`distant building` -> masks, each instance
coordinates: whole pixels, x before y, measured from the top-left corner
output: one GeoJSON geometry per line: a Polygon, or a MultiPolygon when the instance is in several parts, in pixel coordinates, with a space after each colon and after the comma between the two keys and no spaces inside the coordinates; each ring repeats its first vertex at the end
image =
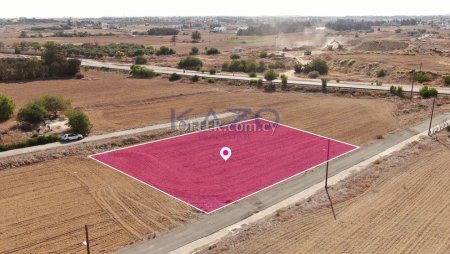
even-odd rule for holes
{"type": "Polygon", "coordinates": [[[304,56],[311,56],[312,55],[312,51],[308,50],[305,50],[304,52],[304,56]]]}
{"type": "Polygon", "coordinates": [[[223,33],[227,31],[227,28],[225,27],[214,27],[212,30],[212,32],[219,33],[223,33]]]}

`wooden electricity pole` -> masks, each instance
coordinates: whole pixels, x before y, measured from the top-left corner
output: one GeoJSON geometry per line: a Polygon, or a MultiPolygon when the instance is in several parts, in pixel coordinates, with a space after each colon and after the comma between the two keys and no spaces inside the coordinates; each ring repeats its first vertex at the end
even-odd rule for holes
{"type": "Polygon", "coordinates": [[[411,93],[410,98],[412,101],[413,97],[413,92],[415,77],[415,69],[412,74],[412,78],[411,93]]]}
{"type": "Polygon", "coordinates": [[[334,219],[335,220],[336,220],[336,216],[333,205],[331,198],[328,191],[328,181],[329,165],[330,147],[330,143],[331,143],[330,139],[328,139],[327,148],[327,156],[326,171],[325,188],[326,193],[330,202],[330,207],[331,207],[334,219]]]}
{"type": "Polygon", "coordinates": [[[88,229],[88,225],[85,225],[85,229],[86,241],[86,246],[87,254],[90,254],[90,247],[89,238],[88,229]]]}
{"type": "Polygon", "coordinates": [[[435,106],[436,96],[435,98],[434,96],[432,109],[430,122],[428,136],[431,136],[431,129],[433,118],[435,106]]]}

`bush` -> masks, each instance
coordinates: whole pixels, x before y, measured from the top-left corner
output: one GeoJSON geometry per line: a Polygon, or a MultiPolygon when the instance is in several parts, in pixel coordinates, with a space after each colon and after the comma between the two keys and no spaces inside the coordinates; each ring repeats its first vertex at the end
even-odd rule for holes
{"type": "Polygon", "coordinates": [[[271,82],[279,77],[279,74],[273,70],[272,69],[267,71],[266,71],[264,75],[264,77],[266,80],[271,82]]]}
{"type": "Polygon", "coordinates": [[[0,95],[0,122],[8,120],[12,115],[14,113],[15,105],[13,101],[9,98],[1,94],[0,95]]]}
{"type": "Polygon", "coordinates": [[[236,54],[232,54],[230,57],[230,59],[235,60],[239,59],[242,57],[240,55],[236,54]]]}
{"type": "Polygon", "coordinates": [[[211,75],[215,75],[216,73],[216,69],[212,68],[209,70],[209,72],[211,75]]]}
{"type": "Polygon", "coordinates": [[[143,64],[147,64],[147,59],[143,56],[137,56],[135,59],[135,64],[141,65],[143,64]]]}
{"type": "Polygon", "coordinates": [[[423,72],[415,72],[414,75],[414,80],[415,80],[420,83],[422,83],[430,81],[430,79],[427,74],[426,74],[423,72]]]}
{"type": "Polygon", "coordinates": [[[446,130],[448,131],[446,132],[450,132],[450,126],[447,126],[446,130]]]}
{"type": "Polygon", "coordinates": [[[133,65],[130,67],[130,71],[129,73],[132,77],[139,78],[152,78],[157,74],[152,70],[147,68],[139,65],[133,65]]]}
{"type": "Polygon", "coordinates": [[[262,88],[263,84],[263,80],[262,79],[258,79],[257,82],[257,86],[258,88],[262,88]]]}
{"type": "Polygon", "coordinates": [[[258,77],[256,76],[258,75],[254,72],[250,72],[252,73],[249,73],[249,77],[254,78],[258,77]]]}
{"type": "Polygon", "coordinates": [[[198,82],[199,80],[199,76],[197,75],[192,76],[190,77],[190,81],[194,82],[198,82]]]}
{"type": "Polygon", "coordinates": [[[329,68],[326,62],[326,61],[319,59],[314,59],[313,61],[303,67],[302,71],[305,73],[310,73],[311,71],[315,71],[319,72],[320,75],[323,75],[328,73],[329,68]]]}
{"type": "Polygon", "coordinates": [[[392,95],[396,95],[400,97],[403,97],[403,93],[404,91],[402,86],[397,86],[399,87],[393,86],[390,87],[390,92],[392,95]]]}
{"type": "Polygon", "coordinates": [[[157,50],[155,54],[158,56],[163,55],[172,55],[176,53],[176,51],[174,49],[166,47],[167,46],[161,46],[159,50],[157,50]]]}
{"type": "Polygon", "coordinates": [[[256,79],[252,79],[250,80],[249,81],[249,85],[252,86],[256,86],[258,82],[256,79]]]}
{"type": "Polygon", "coordinates": [[[215,55],[220,53],[218,49],[214,48],[209,48],[208,50],[207,48],[206,54],[209,55],[215,55]]]}
{"type": "Polygon", "coordinates": [[[444,77],[443,75],[443,80],[445,85],[450,85],[450,75],[445,75],[444,77]]]}
{"type": "Polygon", "coordinates": [[[295,73],[297,73],[297,74],[302,72],[302,64],[295,64],[294,69],[295,73]]]}
{"type": "Polygon", "coordinates": [[[309,72],[307,76],[308,76],[308,78],[316,79],[317,78],[321,75],[320,74],[318,71],[313,71],[309,72]]]}
{"type": "Polygon", "coordinates": [[[252,60],[232,60],[231,63],[226,62],[222,64],[222,71],[233,72],[243,72],[247,73],[256,72],[264,72],[266,69],[265,63],[261,61],[257,64],[255,60],[251,59],[252,60]]]}
{"type": "Polygon", "coordinates": [[[201,33],[197,30],[198,31],[194,31],[191,33],[191,37],[194,42],[198,42],[201,38],[201,33]]]}
{"type": "Polygon", "coordinates": [[[274,63],[271,63],[267,66],[271,69],[283,69],[285,68],[285,64],[282,62],[278,61],[274,63]]]}
{"type": "Polygon", "coordinates": [[[174,81],[180,80],[182,78],[181,75],[180,75],[176,73],[172,73],[169,77],[169,81],[173,82],[174,81]]]}
{"type": "Polygon", "coordinates": [[[69,112],[67,116],[68,117],[68,121],[67,125],[70,127],[72,132],[84,135],[88,134],[92,128],[92,125],[90,121],[88,116],[83,112],[79,110],[74,110],[70,112],[69,112]]]}
{"type": "Polygon", "coordinates": [[[190,54],[191,55],[198,55],[199,53],[199,49],[196,47],[192,47],[190,54]]]}
{"type": "Polygon", "coordinates": [[[377,77],[381,77],[379,78],[384,77],[386,76],[386,73],[384,69],[380,69],[377,73],[377,77]]]}
{"type": "Polygon", "coordinates": [[[267,58],[268,57],[268,53],[265,51],[264,51],[260,53],[259,57],[262,58],[267,58]]]}
{"type": "Polygon", "coordinates": [[[264,92],[266,92],[271,93],[276,91],[276,87],[275,84],[271,83],[264,88],[264,92]]]}
{"type": "Polygon", "coordinates": [[[148,35],[177,35],[179,32],[179,30],[173,28],[159,27],[155,27],[157,28],[152,28],[149,30],[148,31],[148,35]]]}
{"type": "Polygon", "coordinates": [[[426,98],[437,97],[438,93],[438,91],[434,88],[430,88],[427,86],[423,86],[420,90],[419,92],[422,97],[423,98],[428,99],[426,98]]]}
{"type": "Polygon", "coordinates": [[[47,144],[56,142],[60,139],[56,136],[51,135],[41,136],[31,138],[25,141],[19,143],[6,145],[1,145],[0,143],[0,152],[8,151],[10,150],[17,149],[34,146],[47,144]]]}
{"type": "Polygon", "coordinates": [[[178,65],[178,68],[196,70],[200,70],[200,69],[203,65],[202,61],[198,58],[189,56],[180,61],[178,65]]]}
{"type": "Polygon", "coordinates": [[[210,83],[215,83],[216,79],[215,81],[215,78],[208,78],[207,82],[210,83]]]}

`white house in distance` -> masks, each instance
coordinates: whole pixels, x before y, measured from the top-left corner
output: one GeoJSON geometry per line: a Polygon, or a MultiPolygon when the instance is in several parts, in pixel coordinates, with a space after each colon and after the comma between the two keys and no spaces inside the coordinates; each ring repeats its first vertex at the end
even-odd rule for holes
{"type": "Polygon", "coordinates": [[[227,29],[228,28],[224,27],[220,26],[222,27],[214,27],[212,30],[212,32],[219,33],[223,33],[227,31],[227,29]]]}

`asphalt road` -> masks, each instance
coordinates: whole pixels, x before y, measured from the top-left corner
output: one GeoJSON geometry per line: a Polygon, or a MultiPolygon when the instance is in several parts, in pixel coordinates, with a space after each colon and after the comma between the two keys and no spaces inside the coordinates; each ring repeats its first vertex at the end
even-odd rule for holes
{"type": "MultiPolygon", "coordinates": [[[[109,133],[97,135],[89,136],[80,141],[78,141],[67,143],[62,143],[60,142],[43,145],[11,150],[10,151],[0,152],[0,158],[2,158],[19,155],[40,151],[62,147],[72,146],[77,144],[90,142],[104,140],[124,136],[133,135],[146,132],[171,128],[171,123],[164,123],[145,127],[126,130],[109,133]]],[[[227,113],[217,114],[217,118],[221,119],[231,117],[236,114],[228,111],[227,113]]],[[[196,122],[204,120],[205,117],[197,117],[199,118],[188,119],[185,121],[190,122],[196,122]]]]}
{"type": "MultiPolygon", "coordinates": [[[[252,215],[309,188],[310,187],[324,180],[325,172],[324,165],[304,174],[298,176],[251,196],[209,215],[204,215],[200,220],[177,228],[153,239],[129,246],[119,251],[119,253],[135,254],[158,253],[169,253],[197,240],[215,233],[220,230],[247,218],[252,215]]],[[[406,140],[427,130],[429,126],[429,119],[413,127],[386,135],[384,139],[365,146],[350,154],[330,162],[330,177],[335,175],[388,149],[406,140]]],[[[450,113],[435,117],[433,126],[437,125],[450,118],[450,113]]]]}
{"type": "MultiPolygon", "coordinates": [[[[231,80],[237,80],[248,81],[255,78],[248,77],[241,74],[223,73],[219,73],[212,75],[208,73],[203,73],[196,71],[185,70],[185,71],[179,69],[167,67],[163,67],[151,65],[144,65],[147,67],[159,73],[166,74],[176,73],[180,75],[190,76],[197,75],[201,77],[231,80]]],[[[345,88],[380,91],[389,91],[391,85],[399,86],[397,84],[384,84],[381,86],[372,85],[361,82],[353,82],[341,81],[338,83],[329,81],[327,84],[328,87],[341,88],[345,88]]],[[[87,59],[82,59],[82,66],[95,67],[99,68],[103,67],[112,69],[128,71],[130,68],[131,64],[124,64],[103,62],[87,59]]],[[[288,83],[296,85],[309,86],[321,87],[322,85],[320,80],[301,79],[289,79],[288,83]]],[[[438,91],[441,94],[445,94],[450,95],[450,89],[444,88],[439,88],[438,91]]],[[[401,85],[407,94],[411,90],[411,85],[401,85]]],[[[418,93],[421,86],[416,84],[413,90],[414,93],[418,93]]],[[[280,83],[280,80],[275,80],[274,83],[280,83]]]]}

